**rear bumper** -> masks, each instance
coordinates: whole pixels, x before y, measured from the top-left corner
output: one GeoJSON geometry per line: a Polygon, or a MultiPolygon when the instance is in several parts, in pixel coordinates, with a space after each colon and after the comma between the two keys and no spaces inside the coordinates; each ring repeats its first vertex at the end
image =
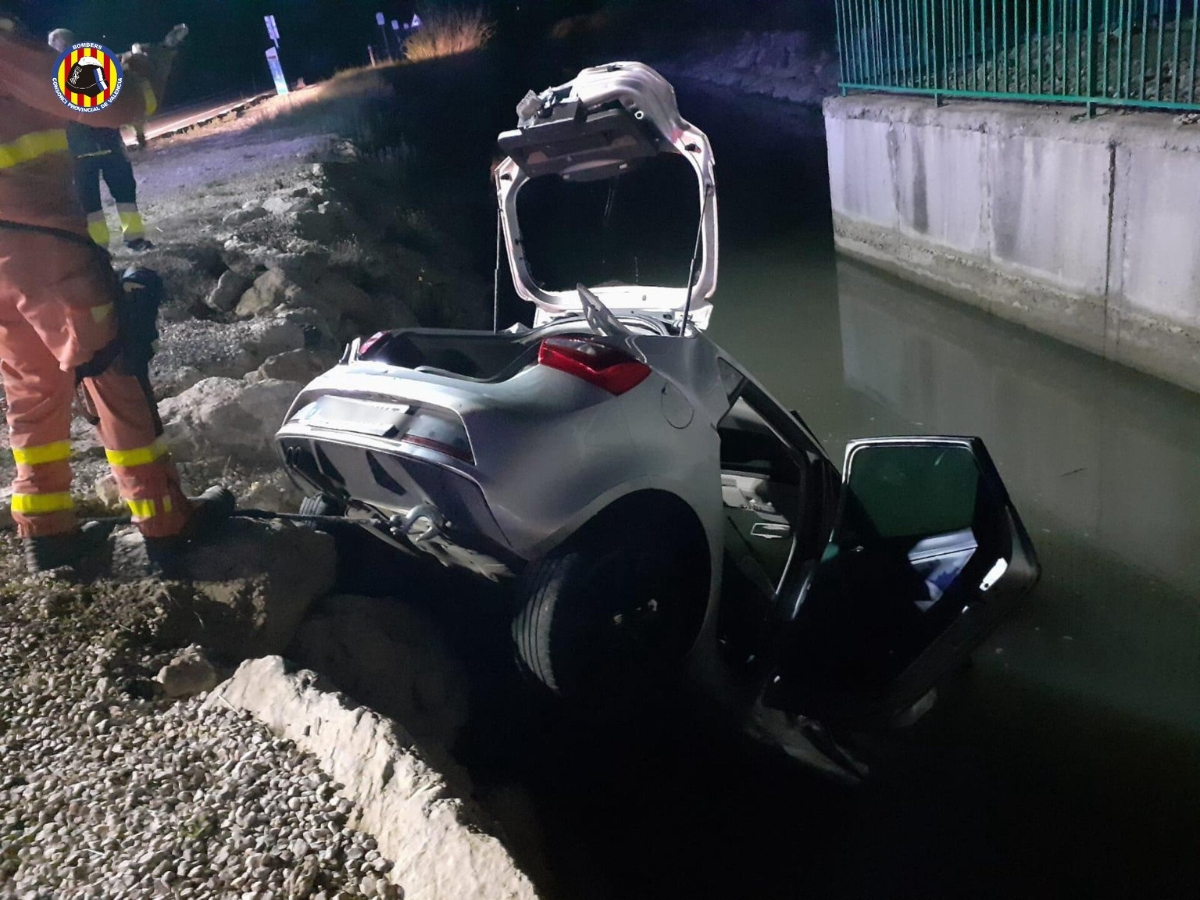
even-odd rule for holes
{"type": "Polygon", "coordinates": [[[291,422],[276,437],[278,451],[289,475],[305,490],[325,493],[371,511],[388,524],[386,528],[396,540],[435,556],[448,565],[469,569],[491,577],[515,574],[525,563],[512,549],[489,508],[479,485],[465,474],[428,457],[433,455],[395,445],[387,440],[337,434],[291,422]]]}

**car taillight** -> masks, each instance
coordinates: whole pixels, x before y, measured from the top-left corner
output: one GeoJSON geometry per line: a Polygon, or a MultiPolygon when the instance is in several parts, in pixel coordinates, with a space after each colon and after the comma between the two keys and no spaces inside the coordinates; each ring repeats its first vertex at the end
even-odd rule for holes
{"type": "Polygon", "coordinates": [[[560,370],[602,388],[615,395],[620,395],[641,383],[651,372],[650,367],[621,350],[599,342],[580,338],[553,337],[542,340],[539,350],[539,364],[560,370]]]}
{"type": "Polygon", "coordinates": [[[398,436],[399,442],[414,448],[430,450],[473,464],[474,458],[465,427],[460,419],[452,414],[428,408],[420,408],[411,413],[407,421],[402,424],[403,434],[398,436]]]}
{"type": "Polygon", "coordinates": [[[474,459],[469,449],[459,447],[428,437],[411,434],[400,437],[400,442],[435,451],[461,460],[470,463],[474,463],[474,459]]]}
{"type": "Polygon", "coordinates": [[[357,355],[357,359],[365,359],[370,352],[384,341],[388,336],[388,332],[378,332],[360,343],[357,355]]]}

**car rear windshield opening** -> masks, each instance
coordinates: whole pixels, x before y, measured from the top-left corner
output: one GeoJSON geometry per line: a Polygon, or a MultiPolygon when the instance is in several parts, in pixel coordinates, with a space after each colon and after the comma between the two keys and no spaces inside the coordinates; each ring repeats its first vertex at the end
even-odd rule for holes
{"type": "Polygon", "coordinates": [[[579,282],[594,288],[614,283],[672,287],[685,287],[699,223],[699,189],[695,172],[686,159],[676,154],[660,154],[617,178],[587,182],[572,182],[555,175],[534,178],[521,188],[516,204],[530,273],[543,289],[555,291],[573,290],[579,282]]]}

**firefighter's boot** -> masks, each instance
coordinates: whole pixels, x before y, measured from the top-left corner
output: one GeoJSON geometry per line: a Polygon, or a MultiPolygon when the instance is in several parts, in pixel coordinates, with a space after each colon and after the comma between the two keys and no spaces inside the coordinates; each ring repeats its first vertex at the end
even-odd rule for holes
{"type": "Polygon", "coordinates": [[[203,492],[199,497],[190,499],[191,510],[186,527],[180,534],[166,537],[145,537],[144,542],[148,559],[153,572],[169,578],[186,578],[185,558],[189,543],[194,540],[202,540],[214,533],[236,510],[236,497],[229,489],[216,485],[203,492]]]}
{"type": "Polygon", "coordinates": [[[22,540],[27,569],[32,574],[61,571],[68,576],[85,577],[98,571],[104,564],[110,530],[95,522],[84,524],[81,529],[61,534],[27,537],[22,540]]]}

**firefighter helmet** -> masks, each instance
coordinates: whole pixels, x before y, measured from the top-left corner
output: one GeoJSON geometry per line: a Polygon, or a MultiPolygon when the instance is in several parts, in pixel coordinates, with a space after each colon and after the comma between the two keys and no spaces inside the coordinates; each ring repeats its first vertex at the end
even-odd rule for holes
{"type": "Polygon", "coordinates": [[[108,87],[104,77],[104,66],[101,60],[91,57],[82,57],[73,65],[67,78],[67,82],[72,92],[80,95],[92,97],[99,96],[107,91],[108,87]]]}

